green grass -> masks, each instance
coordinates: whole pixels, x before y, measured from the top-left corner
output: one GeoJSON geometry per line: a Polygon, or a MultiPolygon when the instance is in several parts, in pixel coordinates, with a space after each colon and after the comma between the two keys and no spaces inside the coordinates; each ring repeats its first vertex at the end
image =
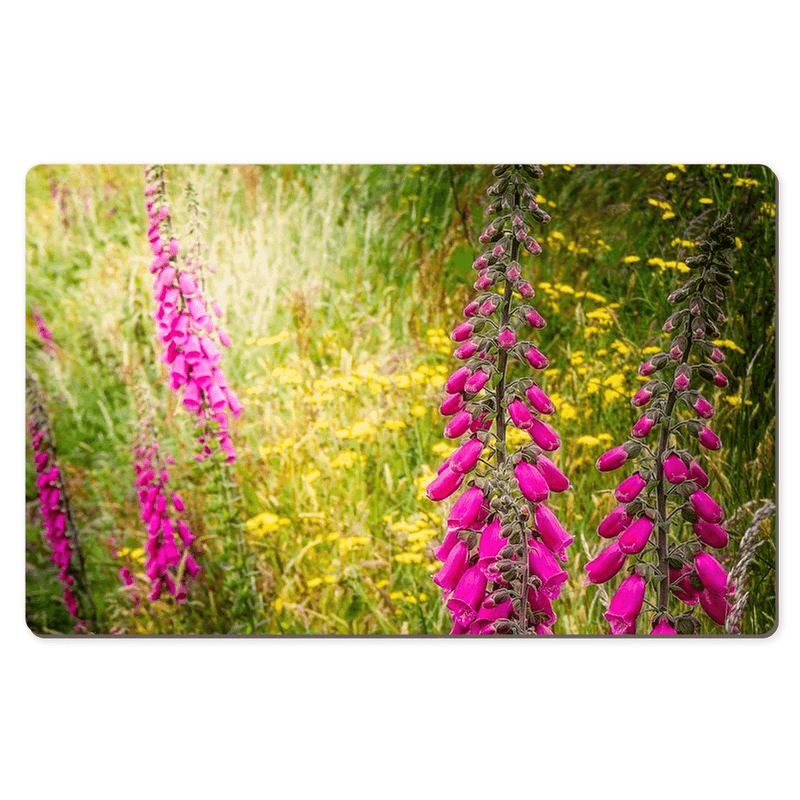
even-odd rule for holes
{"type": "MultiPolygon", "coordinates": [[[[29,173],[27,189],[27,362],[45,389],[103,632],[192,633],[446,633],[450,627],[430,572],[446,509],[426,501],[420,489],[442,461],[442,420],[436,412],[444,379],[454,365],[446,336],[473,290],[471,268],[492,172],[486,166],[321,166],[167,167],[168,185],[178,228],[186,223],[183,189],[191,181],[206,212],[206,258],[216,269],[208,284],[235,344],[223,354],[225,372],[246,406],[232,433],[239,458],[233,466],[194,462],[191,422],[166,387],[154,337],[142,170],[137,167],[37,167],[29,173]],[[145,601],[136,610],[115,576],[123,561],[142,573],[137,559],[113,554],[144,545],[134,492],[132,442],[138,428],[131,386],[139,380],[149,385],[162,445],[178,458],[169,477],[185,498],[203,569],[186,605],[145,601]],[[40,308],[56,339],[57,355],[51,360],[41,350],[31,318],[32,307],[40,308]]],[[[667,294],[683,274],[647,260],[679,261],[689,253],[679,242],[700,237],[719,212],[732,211],[742,246],[735,254],[736,281],[728,296],[729,319],[722,332],[732,386],[709,397],[719,410],[713,424],[725,447],[705,460],[715,496],[731,516],[746,503],[775,495],[775,237],[775,177],[763,167],[547,166],[540,187],[553,222],[542,233],[543,255],[525,262],[548,326],[541,334],[541,348],[551,360],[545,387],[557,397],[561,465],[574,487],[552,507],[577,539],[571,550],[570,578],[557,605],[556,633],[603,633],[603,590],[582,585],[583,564],[601,547],[594,528],[612,504],[613,477],[597,473],[592,464],[605,447],[624,440],[637,416],[629,404],[643,347],[660,344],[667,294]],[[601,435],[596,444],[578,444],[580,437],[601,435]]],[[[72,630],[36,516],[35,474],[29,458],[26,497],[29,508],[26,555],[28,625],[37,633],[72,630]]],[[[743,632],[764,634],[775,622],[775,546],[772,520],[749,578],[750,595],[743,632]]],[[[741,515],[722,559],[730,565],[750,516],[741,515]]]]}

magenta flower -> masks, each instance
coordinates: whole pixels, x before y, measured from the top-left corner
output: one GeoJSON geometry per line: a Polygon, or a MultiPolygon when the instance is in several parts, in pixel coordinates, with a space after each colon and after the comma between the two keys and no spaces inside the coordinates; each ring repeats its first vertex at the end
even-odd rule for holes
{"type": "Polygon", "coordinates": [[[548,415],[554,413],[555,408],[550,399],[535,383],[526,390],[526,396],[535,410],[542,414],[548,415]]]}
{"type": "Polygon", "coordinates": [[[547,499],[549,495],[549,488],[543,475],[534,467],[530,464],[524,461],[520,461],[514,471],[520,490],[525,497],[532,502],[541,502],[547,499]]]}
{"type": "Polygon", "coordinates": [[[586,564],[585,569],[588,575],[585,583],[603,583],[609,580],[617,574],[624,564],[627,556],[620,548],[618,542],[615,541],[600,552],[599,555],[586,564]]]}
{"type": "Polygon", "coordinates": [[[714,557],[704,551],[700,551],[695,556],[694,562],[698,577],[705,588],[711,593],[723,596],[727,593],[728,576],[725,570],[714,557]]]}
{"type": "Polygon", "coordinates": [[[628,554],[636,554],[641,552],[646,545],[653,530],[653,520],[646,516],[642,516],[637,519],[626,528],[617,541],[622,552],[628,554]]]}
{"type": "Polygon", "coordinates": [[[699,490],[691,494],[689,499],[692,507],[697,515],[707,522],[712,523],[719,523],[723,521],[724,517],[724,512],[716,502],[707,494],[703,490],[699,490]]]}
{"type": "Polygon", "coordinates": [[[723,548],[727,546],[729,539],[727,532],[718,524],[710,523],[700,519],[692,525],[693,530],[699,539],[705,544],[714,548],[723,548]]]}
{"type": "Polygon", "coordinates": [[[485,500],[484,495],[480,488],[476,486],[472,486],[461,495],[454,505],[448,517],[448,527],[461,530],[469,528],[478,517],[481,511],[481,508],[485,500]]]}
{"type": "Polygon", "coordinates": [[[630,633],[635,633],[635,622],[642,608],[646,585],[644,578],[637,573],[633,573],[620,584],[612,598],[609,609],[604,615],[607,621],[611,623],[611,634],[630,633]]]}
{"type": "Polygon", "coordinates": [[[675,484],[681,483],[685,481],[689,478],[689,471],[682,459],[673,453],[668,456],[664,459],[664,474],[666,478],[670,483],[675,484]]]}
{"type": "Polygon", "coordinates": [[[444,563],[433,579],[440,586],[453,619],[452,634],[549,633],[556,619],[550,602],[560,594],[566,575],[557,560],[566,561],[566,548],[573,540],[546,505],[550,492],[563,492],[570,486],[567,478],[541,451],[552,452],[560,446],[559,434],[539,417],[556,411],[546,393],[528,377],[530,366],[541,371],[550,362],[528,337],[545,326],[544,318],[518,297],[531,298],[535,293],[530,282],[524,279],[519,259],[525,251],[539,253],[539,245],[528,232],[532,224],[550,219],[538,207],[529,181],[542,176],[538,166],[512,165],[496,167],[497,183],[490,188],[492,219],[479,238],[486,250],[472,264],[479,274],[474,286],[479,294],[464,307],[465,320],[455,326],[450,338],[458,344],[453,355],[463,363],[447,380],[440,412],[449,418],[444,436],[461,441],[427,487],[428,498],[438,502],[459,490],[465,474],[474,470],[472,484],[457,499],[448,518],[448,531],[436,554],[444,563]],[[532,440],[517,453],[509,453],[508,422],[529,433],[532,440]]]}
{"type": "Polygon", "coordinates": [[[187,599],[188,593],[185,579],[177,581],[181,563],[184,562],[184,572],[191,578],[195,577],[200,568],[187,550],[195,538],[184,521],[172,514],[171,505],[176,515],[184,511],[185,506],[181,497],[167,488],[169,474],[156,437],[151,414],[142,419],[139,439],[134,448],[135,460],[134,464],[135,484],[141,511],[141,518],[147,530],[145,571],[151,583],[150,602],[158,601],[164,588],[180,603],[187,599]],[[180,539],[181,547],[176,545],[176,535],[180,539]]]}
{"type": "Polygon", "coordinates": [[[651,632],[651,635],[675,635],[678,633],[669,621],[667,617],[661,616],[651,632]]]}
{"type": "Polygon", "coordinates": [[[428,485],[426,492],[430,500],[437,501],[445,499],[453,494],[460,486],[463,481],[464,475],[454,470],[448,466],[428,485]]]}
{"type": "Polygon", "coordinates": [[[536,461],[535,466],[546,480],[549,489],[553,492],[562,492],[567,490],[570,484],[568,479],[556,466],[551,460],[542,454],[536,461]]]}
{"type": "Polygon", "coordinates": [[[626,507],[623,505],[619,505],[612,510],[600,523],[597,529],[598,535],[604,538],[611,538],[622,532],[633,520],[626,512],[626,507]]]}
{"type": "Polygon", "coordinates": [[[615,490],[615,497],[621,503],[628,503],[635,499],[646,485],[647,483],[642,476],[637,472],[632,475],[620,483],[615,490]]]}
{"type": "Polygon", "coordinates": [[[655,420],[647,415],[644,415],[636,422],[631,431],[631,435],[635,438],[645,438],[650,432],[655,424],[655,420]]]}
{"type": "Polygon", "coordinates": [[[612,448],[598,458],[596,466],[599,471],[603,472],[616,470],[625,464],[628,459],[628,455],[625,449],[621,446],[612,448]]]}
{"type": "Polygon", "coordinates": [[[486,577],[476,565],[466,570],[462,575],[455,589],[446,604],[453,616],[454,621],[463,625],[469,625],[477,615],[477,610],[483,601],[487,583],[486,577]]]}
{"type": "Polygon", "coordinates": [[[705,426],[703,426],[698,436],[699,443],[705,448],[709,450],[715,451],[720,449],[721,445],[720,439],[712,430],[705,426]]]}

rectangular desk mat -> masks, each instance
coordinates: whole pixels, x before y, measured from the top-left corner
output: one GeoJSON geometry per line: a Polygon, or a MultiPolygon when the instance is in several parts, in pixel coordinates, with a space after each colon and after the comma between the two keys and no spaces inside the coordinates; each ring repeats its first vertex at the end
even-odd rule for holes
{"type": "Polygon", "coordinates": [[[763,165],[562,165],[39,165],[26,176],[26,622],[34,635],[259,635],[766,636],[776,627],[776,176],[763,165]]]}

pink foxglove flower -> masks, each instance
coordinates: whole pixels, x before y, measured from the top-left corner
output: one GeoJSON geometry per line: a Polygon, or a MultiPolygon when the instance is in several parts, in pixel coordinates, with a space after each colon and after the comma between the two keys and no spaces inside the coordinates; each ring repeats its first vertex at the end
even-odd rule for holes
{"type": "Polygon", "coordinates": [[[88,619],[96,623],[96,614],[86,575],[78,531],[74,522],[61,468],[58,459],[52,428],[44,406],[42,391],[33,375],[26,370],[27,425],[30,436],[37,476],[36,484],[45,537],[52,552],[50,557],[58,572],[58,579],[63,585],[62,596],[67,609],[76,622],[75,632],[88,632],[88,619]]]}
{"type": "Polygon", "coordinates": [[[430,500],[444,500],[465,486],[448,517],[448,532],[435,554],[444,563],[432,580],[440,586],[453,619],[452,634],[536,633],[549,634],[556,619],[551,603],[559,596],[567,574],[561,567],[572,539],[546,504],[552,492],[563,492],[570,486],[567,478],[547,455],[560,447],[559,434],[539,417],[556,411],[545,391],[530,378],[530,369],[543,370],[550,361],[528,337],[545,326],[545,320],[527,302],[535,293],[520,264],[523,251],[536,256],[542,249],[528,231],[534,223],[550,220],[536,203],[531,181],[543,175],[537,166],[515,165],[495,168],[497,182],[490,188],[492,220],[479,238],[486,249],[474,262],[477,295],[464,309],[465,320],[455,327],[450,337],[457,345],[454,356],[464,363],[447,380],[440,412],[448,418],[444,435],[451,439],[465,437],[426,489],[430,500]],[[531,441],[515,453],[509,452],[506,436],[508,423],[528,432],[531,441]]]}
{"type": "MultiPolygon", "coordinates": [[[[711,226],[708,237],[685,262],[692,274],[669,298],[670,303],[683,303],[665,322],[662,329],[673,337],[669,345],[646,361],[638,370],[650,380],[635,393],[631,404],[649,408],[631,432],[633,439],[609,450],[596,462],[599,471],[615,470],[630,460],[636,461],[637,472],[618,486],[615,494],[620,504],[597,527],[601,537],[616,539],[587,564],[588,582],[603,583],[617,575],[627,557],[631,574],[622,581],[617,592],[636,586],[636,602],[650,594],[652,633],[690,633],[698,631],[697,608],[702,609],[716,624],[724,624],[728,591],[726,570],[704,548],[725,548],[729,537],[721,524],[725,516],[721,507],[704,490],[710,479],[690,451],[696,441],[705,450],[716,451],[722,446],[718,436],[702,422],[714,415],[714,406],[697,391],[700,380],[722,388],[728,381],[716,365],[719,361],[716,347],[707,337],[720,335],[717,327],[724,319],[721,308],[733,271],[729,256],[734,247],[733,229],[727,217],[711,226]],[[656,425],[659,436],[647,446],[643,440],[656,425]]],[[[631,616],[618,613],[617,593],[606,616],[612,624],[612,633],[631,632],[631,616]]]]}
{"type": "Polygon", "coordinates": [[[178,516],[185,510],[184,502],[178,494],[170,491],[168,484],[169,478],[166,458],[161,454],[151,417],[147,415],[141,422],[139,438],[134,447],[134,482],[140,507],[141,519],[147,532],[145,571],[150,582],[149,598],[151,602],[158,600],[165,589],[181,604],[188,598],[187,578],[194,579],[201,569],[188,549],[195,538],[185,521],[178,516]]]}
{"type": "Polygon", "coordinates": [[[158,338],[162,344],[162,360],[167,364],[170,377],[170,386],[181,398],[183,406],[198,419],[200,451],[195,456],[199,462],[211,455],[213,440],[229,462],[235,460],[235,451],[230,436],[230,418],[239,416],[243,408],[241,402],[229,384],[222,367],[222,360],[217,342],[226,348],[231,345],[230,337],[213,319],[211,310],[218,316],[219,306],[207,297],[200,256],[199,239],[182,254],[182,248],[173,233],[170,209],[167,201],[163,166],[152,166],[145,169],[147,184],[145,195],[149,222],[148,235],[154,257],[150,270],[154,277],[153,293],[157,306],[154,316],[158,338]]]}

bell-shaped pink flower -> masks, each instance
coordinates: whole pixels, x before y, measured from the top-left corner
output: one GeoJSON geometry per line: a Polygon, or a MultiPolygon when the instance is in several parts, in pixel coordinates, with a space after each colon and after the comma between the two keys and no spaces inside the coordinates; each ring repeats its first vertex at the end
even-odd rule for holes
{"type": "Polygon", "coordinates": [[[464,529],[469,528],[478,517],[480,513],[482,504],[486,501],[481,489],[476,486],[472,486],[465,491],[458,499],[454,505],[448,517],[447,523],[449,528],[464,529]]]}
{"type": "Polygon", "coordinates": [[[603,583],[616,575],[620,570],[624,564],[627,556],[620,548],[618,542],[615,541],[607,547],[602,550],[596,557],[586,564],[585,569],[588,574],[585,583],[603,583]]]}
{"type": "Polygon", "coordinates": [[[464,475],[455,471],[448,466],[427,486],[426,493],[428,498],[434,501],[439,501],[445,499],[453,494],[460,486],[463,481],[464,475]]]}
{"type": "Polygon", "coordinates": [[[465,408],[465,402],[463,398],[459,393],[446,396],[440,405],[439,410],[443,416],[451,416],[465,408]]]}
{"type": "Polygon", "coordinates": [[[631,436],[635,438],[645,438],[650,432],[655,424],[655,420],[644,414],[634,425],[631,431],[631,436]]]}
{"type": "Polygon", "coordinates": [[[724,625],[730,606],[725,597],[705,589],[699,593],[698,598],[701,606],[708,616],[719,625],[724,625]]]}
{"type": "Polygon", "coordinates": [[[641,407],[647,404],[652,398],[653,394],[652,389],[648,386],[644,386],[634,394],[631,400],[631,404],[636,407],[641,407]]]}
{"type": "Polygon", "coordinates": [[[533,422],[534,418],[530,410],[526,404],[518,399],[514,399],[508,406],[509,415],[514,425],[518,428],[525,430],[529,429],[533,422]]]}
{"type": "Polygon", "coordinates": [[[454,355],[456,359],[465,360],[471,358],[477,351],[478,347],[477,343],[473,340],[469,340],[460,345],[454,351],[454,355]]]}
{"type": "Polygon", "coordinates": [[[556,599],[560,594],[562,585],[568,578],[568,573],[561,568],[552,552],[544,545],[532,540],[529,546],[529,567],[532,573],[542,580],[540,591],[551,599],[556,599]]]}
{"type": "Polygon", "coordinates": [[[642,608],[646,585],[644,578],[637,573],[633,573],[622,582],[611,599],[608,611],[603,615],[611,625],[611,634],[627,633],[632,625],[635,629],[635,622],[642,608]]]}
{"type": "Polygon", "coordinates": [[[450,551],[440,569],[433,577],[433,581],[438,585],[446,592],[452,591],[456,586],[467,567],[468,561],[468,551],[465,543],[459,539],[450,551]]]}
{"type": "Polygon", "coordinates": [[[535,466],[542,474],[545,479],[550,490],[554,492],[562,492],[567,490],[570,484],[568,479],[549,458],[541,454],[536,462],[535,466]]]}
{"type": "Polygon", "coordinates": [[[621,482],[616,488],[614,493],[617,500],[621,503],[628,503],[635,499],[646,485],[646,482],[638,471],[621,482]]]}
{"type": "Polygon", "coordinates": [[[509,327],[505,327],[499,332],[497,340],[500,347],[505,350],[509,350],[516,342],[516,336],[513,330],[509,327]]]}
{"type": "Polygon", "coordinates": [[[526,498],[532,502],[541,502],[547,499],[549,495],[549,488],[543,475],[534,467],[526,461],[520,461],[515,468],[514,473],[521,492],[526,498]]]}
{"type": "Polygon", "coordinates": [[[690,502],[695,513],[702,519],[710,523],[719,523],[723,521],[724,517],[724,513],[720,506],[706,493],[701,490],[696,490],[690,497],[690,502]]]}
{"type": "Polygon", "coordinates": [[[622,532],[634,520],[626,512],[625,505],[618,505],[599,523],[597,530],[598,535],[604,538],[611,538],[622,532]]]}
{"type": "Polygon", "coordinates": [[[448,531],[442,543],[434,552],[434,556],[439,560],[443,562],[447,559],[447,557],[458,542],[461,541],[459,535],[460,529],[453,527],[448,529],[448,531]]]}
{"type": "Polygon", "coordinates": [[[689,476],[689,471],[682,459],[677,454],[673,453],[663,460],[664,474],[666,478],[670,483],[675,484],[681,483],[687,480],[689,476]]]}
{"type": "Polygon", "coordinates": [[[501,531],[501,525],[499,519],[495,518],[486,527],[481,535],[479,545],[479,555],[478,566],[487,578],[493,580],[497,580],[497,575],[495,567],[495,561],[498,553],[508,542],[507,537],[503,537],[501,531]]]}
{"type": "Polygon", "coordinates": [[[468,625],[477,617],[477,610],[483,601],[487,582],[486,576],[476,565],[464,571],[455,589],[446,604],[456,622],[463,625],[468,625]]]}
{"type": "Polygon", "coordinates": [[[464,474],[474,469],[480,457],[484,446],[482,441],[477,438],[472,438],[460,447],[452,454],[451,465],[451,469],[458,473],[464,474]]]}
{"type": "Polygon", "coordinates": [[[651,635],[677,635],[677,632],[666,616],[661,616],[656,624],[651,631],[651,635]]]}
{"type": "Polygon", "coordinates": [[[704,448],[715,451],[720,449],[721,445],[721,442],[719,438],[710,428],[703,426],[698,436],[698,441],[704,448]]]}
{"type": "Polygon", "coordinates": [[[539,312],[532,308],[530,308],[527,312],[525,317],[528,324],[537,329],[541,329],[546,327],[546,322],[539,312]]]}
{"type": "Polygon", "coordinates": [[[647,543],[652,532],[654,525],[653,520],[646,516],[641,516],[628,526],[618,539],[618,543],[621,551],[627,554],[637,554],[643,550],[647,543]]]}
{"type": "Polygon", "coordinates": [[[696,461],[692,460],[690,464],[689,469],[689,478],[701,488],[705,488],[709,483],[709,477],[696,461]]]}
{"type": "Polygon", "coordinates": [[[541,370],[546,369],[549,365],[549,360],[536,348],[531,345],[525,350],[525,356],[529,363],[534,369],[541,370]]]}
{"type": "Polygon", "coordinates": [[[616,470],[625,464],[628,459],[628,455],[625,449],[621,445],[610,449],[600,456],[596,463],[596,467],[599,471],[604,472],[616,470]]]}
{"type": "Polygon", "coordinates": [[[718,548],[723,548],[728,545],[729,538],[727,533],[720,525],[707,522],[700,518],[692,527],[695,533],[703,543],[711,547],[718,548]]]}
{"type": "Polygon", "coordinates": [[[451,340],[455,342],[464,342],[471,336],[474,330],[474,324],[468,321],[458,324],[451,334],[451,340]]]}
{"type": "Polygon", "coordinates": [[[473,420],[472,416],[468,410],[464,409],[451,418],[444,429],[444,437],[451,439],[460,438],[470,427],[473,420]]]}
{"type": "Polygon", "coordinates": [[[474,372],[466,382],[464,387],[464,391],[469,394],[475,394],[481,391],[488,381],[490,376],[488,372],[481,368],[480,368],[474,372]]]}
{"type": "Polygon", "coordinates": [[[671,590],[677,598],[688,605],[694,605],[698,602],[699,589],[695,588],[690,579],[692,571],[688,564],[684,564],[679,570],[669,569],[669,577],[671,586],[671,590]]]}
{"type": "Polygon", "coordinates": [[[558,433],[548,425],[540,420],[533,418],[529,430],[530,436],[536,444],[543,450],[550,452],[559,448],[561,442],[558,433]]]}
{"type": "Polygon", "coordinates": [[[715,410],[713,406],[702,396],[699,395],[693,406],[695,411],[699,417],[707,419],[714,416],[715,410]]]}
{"type": "Polygon", "coordinates": [[[538,386],[535,384],[526,389],[526,396],[531,404],[539,413],[549,415],[555,412],[555,408],[552,402],[546,393],[538,386]]]}
{"type": "Polygon", "coordinates": [[[721,371],[717,370],[712,381],[714,385],[720,388],[726,388],[729,382],[727,378],[721,371]]]}
{"type": "Polygon", "coordinates": [[[720,563],[712,556],[704,551],[699,551],[695,556],[694,563],[698,577],[705,588],[711,593],[723,596],[727,593],[728,577],[727,573],[720,563]]]}
{"type": "Polygon", "coordinates": [[[562,562],[566,562],[566,556],[565,549],[575,540],[563,527],[557,517],[546,505],[541,504],[536,506],[534,516],[536,528],[545,544],[562,562]]]}
{"type": "Polygon", "coordinates": [[[465,384],[467,380],[472,374],[471,370],[466,367],[461,367],[454,372],[448,379],[445,385],[445,391],[449,394],[456,394],[462,392],[465,384]]]}

